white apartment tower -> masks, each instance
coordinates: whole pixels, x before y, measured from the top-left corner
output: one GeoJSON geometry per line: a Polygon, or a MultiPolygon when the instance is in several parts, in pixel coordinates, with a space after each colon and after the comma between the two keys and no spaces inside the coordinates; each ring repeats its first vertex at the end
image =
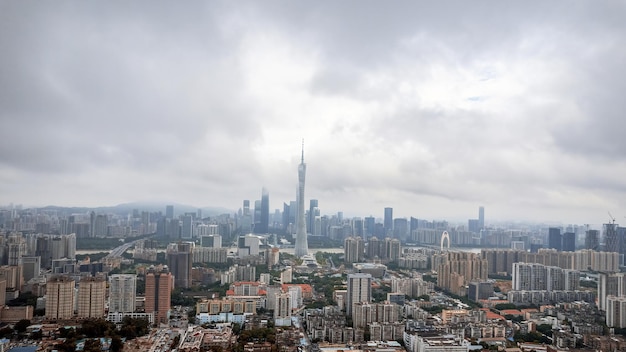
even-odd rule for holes
{"type": "Polygon", "coordinates": [[[348,275],[347,289],[346,312],[348,316],[352,316],[352,307],[354,303],[359,303],[364,302],[368,303],[371,302],[372,296],[372,291],[371,287],[372,281],[372,277],[370,274],[358,273],[348,275]]]}
{"type": "Polygon", "coordinates": [[[109,276],[109,312],[130,313],[135,312],[136,280],[137,280],[136,275],[130,274],[118,274],[109,276]]]}

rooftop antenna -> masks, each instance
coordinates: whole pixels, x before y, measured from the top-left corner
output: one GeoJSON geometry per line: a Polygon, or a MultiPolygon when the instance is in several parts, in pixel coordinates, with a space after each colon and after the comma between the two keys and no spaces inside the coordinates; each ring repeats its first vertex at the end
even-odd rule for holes
{"type": "Polygon", "coordinates": [[[302,139],[302,150],[301,163],[304,163],[304,139],[302,139]]]}

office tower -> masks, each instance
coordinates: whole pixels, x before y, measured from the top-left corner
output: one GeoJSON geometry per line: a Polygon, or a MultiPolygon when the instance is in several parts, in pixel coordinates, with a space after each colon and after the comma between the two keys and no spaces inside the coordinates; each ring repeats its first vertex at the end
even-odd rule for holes
{"type": "Polygon", "coordinates": [[[46,296],[45,313],[47,319],[72,319],[74,316],[74,297],[75,281],[67,276],[56,276],[48,280],[46,284],[46,296]]]}
{"type": "Polygon", "coordinates": [[[90,214],[90,226],[89,237],[96,237],[95,234],[95,225],[96,215],[94,211],[91,211],[90,214]]]}
{"type": "Polygon", "coordinates": [[[24,282],[27,282],[35,277],[39,277],[40,273],[41,263],[41,258],[38,256],[31,257],[22,257],[21,260],[23,271],[24,282]]]}
{"type": "Polygon", "coordinates": [[[479,220],[477,219],[469,219],[468,222],[468,230],[469,232],[478,233],[480,232],[479,220]]]}
{"type": "Polygon", "coordinates": [[[305,212],[304,204],[305,200],[305,187],[306,165],[304,162],[304,145],[302,145],[302,151],[301,162],[298,167],[298,182],[297,205],[297,218],[296,231],[295,256],[299,258],[308,254],[308,243],[306,227],[305,212]]]}
{"type": "Polygon", "coordinates": [[[614,223],[603,224],[604,229],[605,251],[610,252],[618,252],[620,247],[619,239],[617,235],[616,224],[614,223]]]}
{"type": "Polygon", "coordinates": [[[363,238],[365,237],[364,230],[364,224],[363,219],[359,217],[354,217],[351,222],[352,230],[351,236],[359,237],[363,238]]]}
{"type": "Polygon", "coordinates": [[[358,263],[363,261],[364,253],[364,240],[360,237],[347,237],[344,242],[344,261],[347,263],[358,263]]]}
{"type": "Polygon", "coordinates": [[[626,227],[617,227],[616,231],[617,233],[618,242],[620,245],[619,252],[622,256],[626,258],[626,227]]]}
{"type": "Polygon", "coordinates": [[[393,237],[402,240],[406,240],[407,238],[409,233],[408,222],[406,218],[397,218],[393,220],[393,237]]]}
{"type": "Polygon", "coordinates": [[[254,204],[253,223],[253,232],[257,234],[259,230],[261,225],[260,226],[261,216],[261,200],[255,200],[254,204]]]}
{"type": "Polygon", "coordinates": [[[418,230],[419,226],[419,221],[417,218],[411,217],[409,223],[409,236],[412,236],[414,231],[418,230]]]}
{"type": "Polygon", "coordinates": [[[166,219],[173,219],[174,217],[174,206],[172,205],[166,205],[166,209],[165,214],[166,219]]]}
{"type": "Polygon", "coordinates": [[[168,267],[175,279],[175,287],[188,288],[192,286],[192,263],[193,257],[192,252],[194,244],[191,242],[178,242],[180,243],[168,245],[167,256],[168,267]]]}
{"type": "Polygon", "coordinates": [[[158,324],[167,324],[169,320],[170,304],[170,298],[173,287],[172,276],[165,266],[163,270],[158,271],[153,267],[151,267],[146,274],[145,295],[145,313],[154,313],[154,321],[158,324]]]}
{"type": "Polygon", "coordinates": [[[220,235],[216,234],[211,234],[213,235],[205,235],[201,237],[201,247],[220,248],[222,247],[222,239],[220,235]]]}
{"type": "Polygon", "coordinates": [[[257,235],[250,235],[239,236],[238,241],[238,257],[243,258],[249,256],[255,256],[259,255],[260,251],[259,252],[260,244],[260,239],[257,235]]]}
{"type": "Polygon", "coordinates": [[[181,217],[182,223],[181,238],[184,239],[189,239],[193,238],[193,218],[190,214],[186,214],[181,217]]]}
{"type": "Polygon", "coordinates": [[[575,240],[576,236],[574,232],[564,232],[562,236],[562,251],[566,251],[573,252],[576,250],[575,240]]]}
{"type": "Polygon", "coordinates": [[[104,237],[108,235],[108,219],[107,215],[101,214],[95,216],[94,227],[93,237],[104,237]]]}
{"type": "Polygon", "coordinates": [[[587,230],[585,234],[585,248],[588,249],[595,250],[599,250],[599,231],[597,230],[587,230]]]}
{"type": "Polygon", "coordinates": [[[319,201],[315,199],[311,199],[310,201],[310,205],[308,214],[307,225],[307,232],[309,233],[313,233],[314,231],[313,225],[315,220],[315,217],[319,215],[318,202],[319,201]]]}
{"type": "Polygon", "coordinates": [[[109,276],[109,312],[130,313],[135,312],[136,284],[137,277],[133,274],[115,274],[109,276]]]}
{"type": "Polygon", "coordinates": [[[80,280],[78,292],[78,318],[104,318],[105,312],[106,283],[103,277],[85,277],[80,280]]]}
{"type": "Polygon", "coordinates": [[[266,188],[262,188],[262,195],[260,207],[260,211],[259,226],[255,226],[255,233],[264,234],[269,233],[269,194],[266,188]]]}
{"type": "Polygon", "coordinates": [[[393,208],[389,207],[385,207],[387,208],[384,208],[384,222],[383,222],[385,234],[387,236],[391,236],[393,233],[393,208]]]}
{"type": "Polygon", "coordinates": [[[364,221],[365,233],[365,237],[363,238],[369,238],[375,234],[375,218],[372,216],[368,216],[370,217],[365,217],[364,221]]]}
{"type": "Polygon", "coordinates": [[[360,302],[370,303],[372,298],[372,290],[371,286],[372,282],[372,277],[370,274],[356,273],[354,274],[348,274],[347,285],[346,315],[351,317],[352,313],[353,305],[356,303],[362,303],[360,302]]]}
{"type": "Polygon", "coordinates": [[[485,228],[484,217],[484,207],[482,206],[479,207],[479,212],[478,223],[479,231],[485,228]]]}
{"type": "Polygon", "coordinates": [[[468,288],[468,298],[472,301],[477,302],[480,300],[488,299],[494,292],[493,287],[493,283],[487,282],[470,282],[468,288]]]}
{"type": "Polygon", "coordinates": [[[549,228],[548,239],[548,248],[556,249],[557,251],[561,251],[562,249],[562,242],[561,229],[559,228],[549,228]]]}
{"type": "Polygon", "coordinates": [[[241,230],[242,233],[247,234],[252,232],[253,221],[252,214],[250,210],[250,201],[248,200],[244,200],[243,203],[243,210],[241,218],[239,221],[239,226],[241,230]]]}

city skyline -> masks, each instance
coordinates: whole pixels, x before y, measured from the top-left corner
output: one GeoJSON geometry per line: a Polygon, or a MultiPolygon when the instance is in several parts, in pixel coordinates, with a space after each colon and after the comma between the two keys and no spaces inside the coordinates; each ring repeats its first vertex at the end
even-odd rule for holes
{"type": "Polygon", "coordinates": [[[589,224],[609,223],[609,210],[620,223],[626,215],[626,141],[621,135],[626,123],[619,113],[626,107],[621,95],[626,77],[622,64],[626,51],[619,43],[626,35],[626,5],[621,3],[545,2],[522,3],[402,2],[393,4],[350,2],[341,3],[277,2],[266,3],[190,2],[187,6],[139,1],[123,8],[115,4],[65,2],[33,5],[22,1],[2,4],[0,18],[7,28],[0,33],[0,43],[7,54],[0,58],[0,192],[0,206],[15,203],[30,207],[56,206],[109,206],[137,201],[188,204],[195,207],[218,206],[238,210],[242,199],[255,199],[263,186],[270,192],[272,210],[293,199],[293,170],[300,156],[294,151],[303,137],[307,142],[307,163],[312,167],[307,180],[307,199],[319,200],[319,208],[325,215],[343,211],[346,216],[382,216],[384,207],[392,207],[395,218],[474,219],[478,205],[486,207],[486,222],[512,220],[589,224]]]}

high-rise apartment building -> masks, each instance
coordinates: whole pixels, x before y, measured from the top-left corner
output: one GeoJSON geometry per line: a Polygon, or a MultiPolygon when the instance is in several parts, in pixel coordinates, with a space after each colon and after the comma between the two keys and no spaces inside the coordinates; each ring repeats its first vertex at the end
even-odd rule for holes
{"type": "Polygon", "coordinates": [[[104,317],[105,313],[106,282],[103,277],[85,277],[80,280],[78,292],[78,318],[100,318],[104,317]]]}
{"type": "Polygon", "coordinates": [[[353,304],[363,302],[367,303],[371,302],[372,296],[372,290],[371,286],[372,282],[372,277],[370,274],[357,273],[353,274],[348,274],[347,282],[346,313],[349,317],[352,315],[353,304]]]}
{"type": "Polygon", "coordinates": [[[292,312],[291,294],[287,293],[275,293],[275,300],[274,319],[277,326],[287,326],[291,325],[291,310],[292,312]]]}
{"type": "Polygon", "coordinates": [[[136,291],[136,284],[137,276],[133,274],[115,274],[109,276],[109,312],[127,313],[131,313],[135,311],[136,291]]]}
{"type": "Polygon", "coordinates": [[[393,234],[393,208],[389,207],[385,207],[387,208],[384,208],[384,218],[383,222],[385,234],[387,236],[392,236],[393,234]]]}
{"type": "Polygon", "coordinates": [[[513,263],[512,285],[512,289],[516,291],[545,291],[574,291],[579,289],[580,274],[577,270],[564,269],[553,266],[546,266],[541,264],[523,263],[513,263]]]}
{"type": "Polygon", "coordinates": [[[344,261],[347,263],[355,263],[362,262],[364,257],[364,240],[360,237],[349,237],[344,240],[344,261]]]}
{"type": "Polygon", "coordinates": [[[294,253],[296,257],[302,257],[308,254],[308,241],[306,228],[305,209],[304,205],[305,203],[305,188],[306,166],[304,162],[304,144],[302,150],[301,162],[298,167],[298,181],[297,204],[296,236],[295,250],[294,253]]]}
{"type": "Polygon", "coordinates": [[[606,308],[606,326],[614,328],[626,328],[626,297],[620,297],[611,295],[606,298],[607,307],[606,308]]]}
{"type": "Polygon", "coordinates": [[[48,280],[46,284],[46,298],[45,313],[47,319],[72,319],[74,316],[74,297],[75,281],[67,276],[55,276],[48,280]]]}
{"type": "Polygon", "coordinates": [[[179,243],[169,245],[167,252],[167,261],[169,268],[175,279],[175,287],[188,288],[192,286],[192,271],[193,251],[194,243],[190,242],[177,242],[179,243]]]}
{"type": "Polygon", "coordinates": [[[626,273],[599,273],[598,282],[598,309],[603,310],[607,310],[607,297],[611,296],[622,297],[626,296],[626,273]]]}
{"type": "Polygon", "coordinates": [[[162,270],[158,271],[153,267],[148,270],[146,275],[145,304],[145,313],[154,313],[154,321],[159,324],[167,324],[169,321],[169,317],[171,305],[170,301],[173,288],[173,279],[171,274],[166,267],[162,270]]]}
{"type": "Polygon", "coordinates": [[[488,277],[488,262],[477,253],[459,252],[445,252],[441,254],[433,257],[433,267],[437,267],[438,277],[438,286],[457,295],[466,295],[465,287],[472,281],[485,281],[488,277]]]}

